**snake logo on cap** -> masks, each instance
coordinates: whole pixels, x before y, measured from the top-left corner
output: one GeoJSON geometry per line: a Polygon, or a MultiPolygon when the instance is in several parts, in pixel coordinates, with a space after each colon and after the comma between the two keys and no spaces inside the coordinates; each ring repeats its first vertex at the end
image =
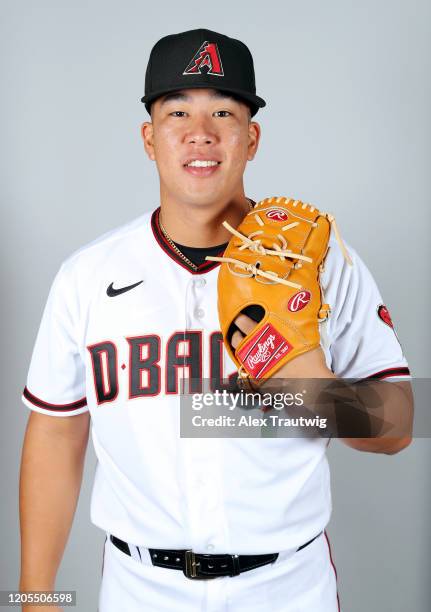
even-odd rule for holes
{"type": "Polygon", "coordinates": [[[217,44],[204,41],[193,57],[183,73],[183,75],[198,74],[202,74],[202,68],[206,66],[207,68],[206,74],[218,76],[224,76],[224,73],[220,55],[217,44]]]}

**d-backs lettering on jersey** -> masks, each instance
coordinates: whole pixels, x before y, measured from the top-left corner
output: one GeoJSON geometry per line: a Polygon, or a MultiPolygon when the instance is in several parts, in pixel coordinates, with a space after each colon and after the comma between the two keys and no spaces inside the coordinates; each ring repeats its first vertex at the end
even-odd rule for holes
{"type": "MultiPolygon", "coordinates": [[[[181,390],[180,381],[187,376],[189,393],[201,393],[203,389],[203,341],[202,332],[198,330],[186,330],[173,333],[162,348],[163,339],[158,334],[148,334],[141,336],[124,338],[122,344],[128,346],[127,361],[119,362],[117,345],[112,341],[106,340],[87,347],[90,353],[97,401],[98,405],[117,399],[120,384],[126,384],[128,391],[128,399],[155,396],[163,391],[167,394],[178,394],[181,390]],[[121,380],[121,371],[128,372],[127,380],[121,380]],[[164,363],[160,362],[162,353],[166,356],[164,363]]],[[[223,373],[223,341],[221,332],[215,331],[206,338],[209,352],[208,359],[209,367],[207,375],[210,390],[223,389],[231,386],[236,377],[236,370],[226,378],[223,373]]]]}

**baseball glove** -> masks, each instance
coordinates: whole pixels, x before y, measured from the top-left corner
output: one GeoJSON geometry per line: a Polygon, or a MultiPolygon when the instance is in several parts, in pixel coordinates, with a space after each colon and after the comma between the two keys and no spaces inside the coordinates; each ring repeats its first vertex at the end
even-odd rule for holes
{"type": "Polygon", "coordinates": [[[320,279],[325,259],[329,249],[328,244],[332,226],[347,261],[351,266],[351,261],[341,239],[333,216],[300,201],[282,197],[265,199],[256,204],[235,230],[225,221],[224,226],[233,234],[222,257],[207,257],[213,261],[221,261],[218,279],[218,312],[224,343],[230,356],[238,367],[239,383],[244,386],[255,387],[276,373],[283,364],[320,345],[319,323],[325,320],[330,314],[330,306],[324,302],[320,279]],[[236,328],[234,321],[240,313],[245,313],[258,322],[252,332],[243,338],[235,350],[230,342],[236,328]]]}

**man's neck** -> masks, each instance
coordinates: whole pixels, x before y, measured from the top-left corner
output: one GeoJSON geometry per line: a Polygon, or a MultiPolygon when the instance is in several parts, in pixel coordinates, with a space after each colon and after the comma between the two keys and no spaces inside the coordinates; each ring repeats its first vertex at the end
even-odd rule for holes
{"type": "Polygon", "coordinates": [[[215,202],[206,206],[192,205],[169,199],[161,198],[161,211],[160,220],[165,230],[173,241],[182,245],[194,247],[209,247],[219,245],[228,242],[231,237],[231,233],[221,225],[224,220],[228,221],[233,227],[237,227],[249,209],[249,200],[242,194],[226,201],[215,202]]]}

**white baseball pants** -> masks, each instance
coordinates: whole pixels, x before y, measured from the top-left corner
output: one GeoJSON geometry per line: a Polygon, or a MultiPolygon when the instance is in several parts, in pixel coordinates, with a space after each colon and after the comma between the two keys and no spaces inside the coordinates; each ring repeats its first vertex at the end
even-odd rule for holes
{"type": "Polygon", "coordinates": [[[105,543],[102,582],[99,597],[99,612],[116,612],[123,610],[130,612],[318,612],[340,612],[338,600],[336,578],[326,534],[322,534],[308,546],[299,551],[281,551],[277,562],[233,576],[206,580],[190,580],[181,571],[152,566],[149,553],[140,561],[126,554],[114,546],[108,536],[105,543]]]}

